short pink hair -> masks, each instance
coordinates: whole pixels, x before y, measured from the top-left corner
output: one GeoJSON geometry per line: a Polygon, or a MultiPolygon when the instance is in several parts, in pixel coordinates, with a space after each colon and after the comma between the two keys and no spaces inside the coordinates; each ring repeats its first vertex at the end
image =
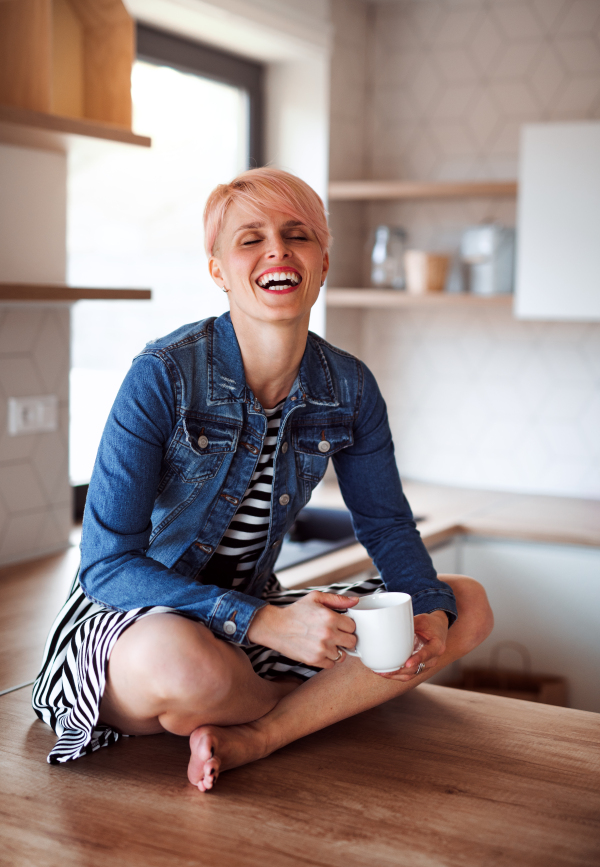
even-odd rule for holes
{"type": "Polygon", "coordinates": [[[314,231],[323,252],[328,251],[332,240],[327,221],[327,214],[323,202],[316,192],[306,183],[295,175],[279,169],[268,167],[249,169],[242,173],[229,183],[218,185],[209,196],[204,211],[205,250],[209,257],[213,255],[215,244],[223,225],[228,208],[234,201],[250,213],[256,213],[263,209],[270,209],[288,214],[314,231]]]}

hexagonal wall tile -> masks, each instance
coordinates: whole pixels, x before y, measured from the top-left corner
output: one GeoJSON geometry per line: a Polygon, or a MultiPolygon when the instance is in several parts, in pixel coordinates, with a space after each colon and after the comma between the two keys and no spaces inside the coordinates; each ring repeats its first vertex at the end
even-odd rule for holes
{"type": "Polygon", "coordinates": [[[508,40],[517,42],[540,38],[543,32],[540,22],[527,2],[515,2],[513,3],[495,3],[490,6],[491,13],[498,23],[508,40]]]}
{"type": "Polygon", "coordinates": [[[34,346],[44,312],[38,307],[33,306],[31,309],[18,307],[13,309],[9,308],[5,309],[0,320],[0,355],[29,352],[34,346]]]}

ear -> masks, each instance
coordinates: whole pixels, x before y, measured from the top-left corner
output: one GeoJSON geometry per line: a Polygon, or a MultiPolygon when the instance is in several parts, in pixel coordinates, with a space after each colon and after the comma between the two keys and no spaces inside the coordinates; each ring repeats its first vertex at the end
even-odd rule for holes
{"type": "Polygon", "coordinates": [[[323,285],[326,279],[329,269],[330,261],[328,252],[325,252],[323,258],[323,262],[321,280],[321,285],[323,285]]]}
{"type": "Polygon", "coordinates": [[[208,262],[208,270],[214,282],[222,289],[225,287],[224,276],[222,272],[222,267],[219,259],[215,256],[211,256],[208,262]]]}

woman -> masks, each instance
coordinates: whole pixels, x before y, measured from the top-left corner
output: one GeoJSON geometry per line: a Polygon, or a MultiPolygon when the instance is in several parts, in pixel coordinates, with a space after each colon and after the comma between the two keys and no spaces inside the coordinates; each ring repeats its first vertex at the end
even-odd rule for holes
{"type": "Polygon", "coordinates": [[[83,527],[80,573],[48,639],[43,667],[34,688],[34,709],[60,735],[48,761],[64,762],[116,741],[120,734],[141,735],[167,731],[190,738],[189,780],[203,792],[213,787],[219,772],[261,758],[291,741],[406,692],[476,646],[491,630],[491,613],[482,587],[470,579],[455,575],[439,581],[417,531],[397,473],[385,406],[371,372],[358,360],[307,331],[310,312],[328,273],[330,237],[322,201],[302,180],[282,171],[263,168],[249,171],[212,192],[205,209],[205,241],[212,280],[228,294],[230,314],[185,326],[146,347],[133,363],[116,400],[104,432],[90,486],[83,527]],[[358,536],[373,558],[382,577],[348,587],[337,585],[318,591],[283,591],[272,572],[280,542],[324,473],[331,456],[358,536]],[[410,591],[422,648],[396,674],[376,675],[343,651],[355,647],[354,623],[339,611],[353,607],[358,595],[382,589],[410,591]]]}

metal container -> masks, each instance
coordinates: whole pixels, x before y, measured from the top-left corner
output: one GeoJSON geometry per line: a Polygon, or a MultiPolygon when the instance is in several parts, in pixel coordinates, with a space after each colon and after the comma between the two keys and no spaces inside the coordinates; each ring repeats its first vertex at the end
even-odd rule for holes
{"type": "Polygon", "coordinates": [[[462,237],[460,252],[465,289],[473,294],[486,296],[500,294],[508,294],[513,291],[514,279],[515,230],[495,223],[488,223],[466,229],[462,237]]]}

